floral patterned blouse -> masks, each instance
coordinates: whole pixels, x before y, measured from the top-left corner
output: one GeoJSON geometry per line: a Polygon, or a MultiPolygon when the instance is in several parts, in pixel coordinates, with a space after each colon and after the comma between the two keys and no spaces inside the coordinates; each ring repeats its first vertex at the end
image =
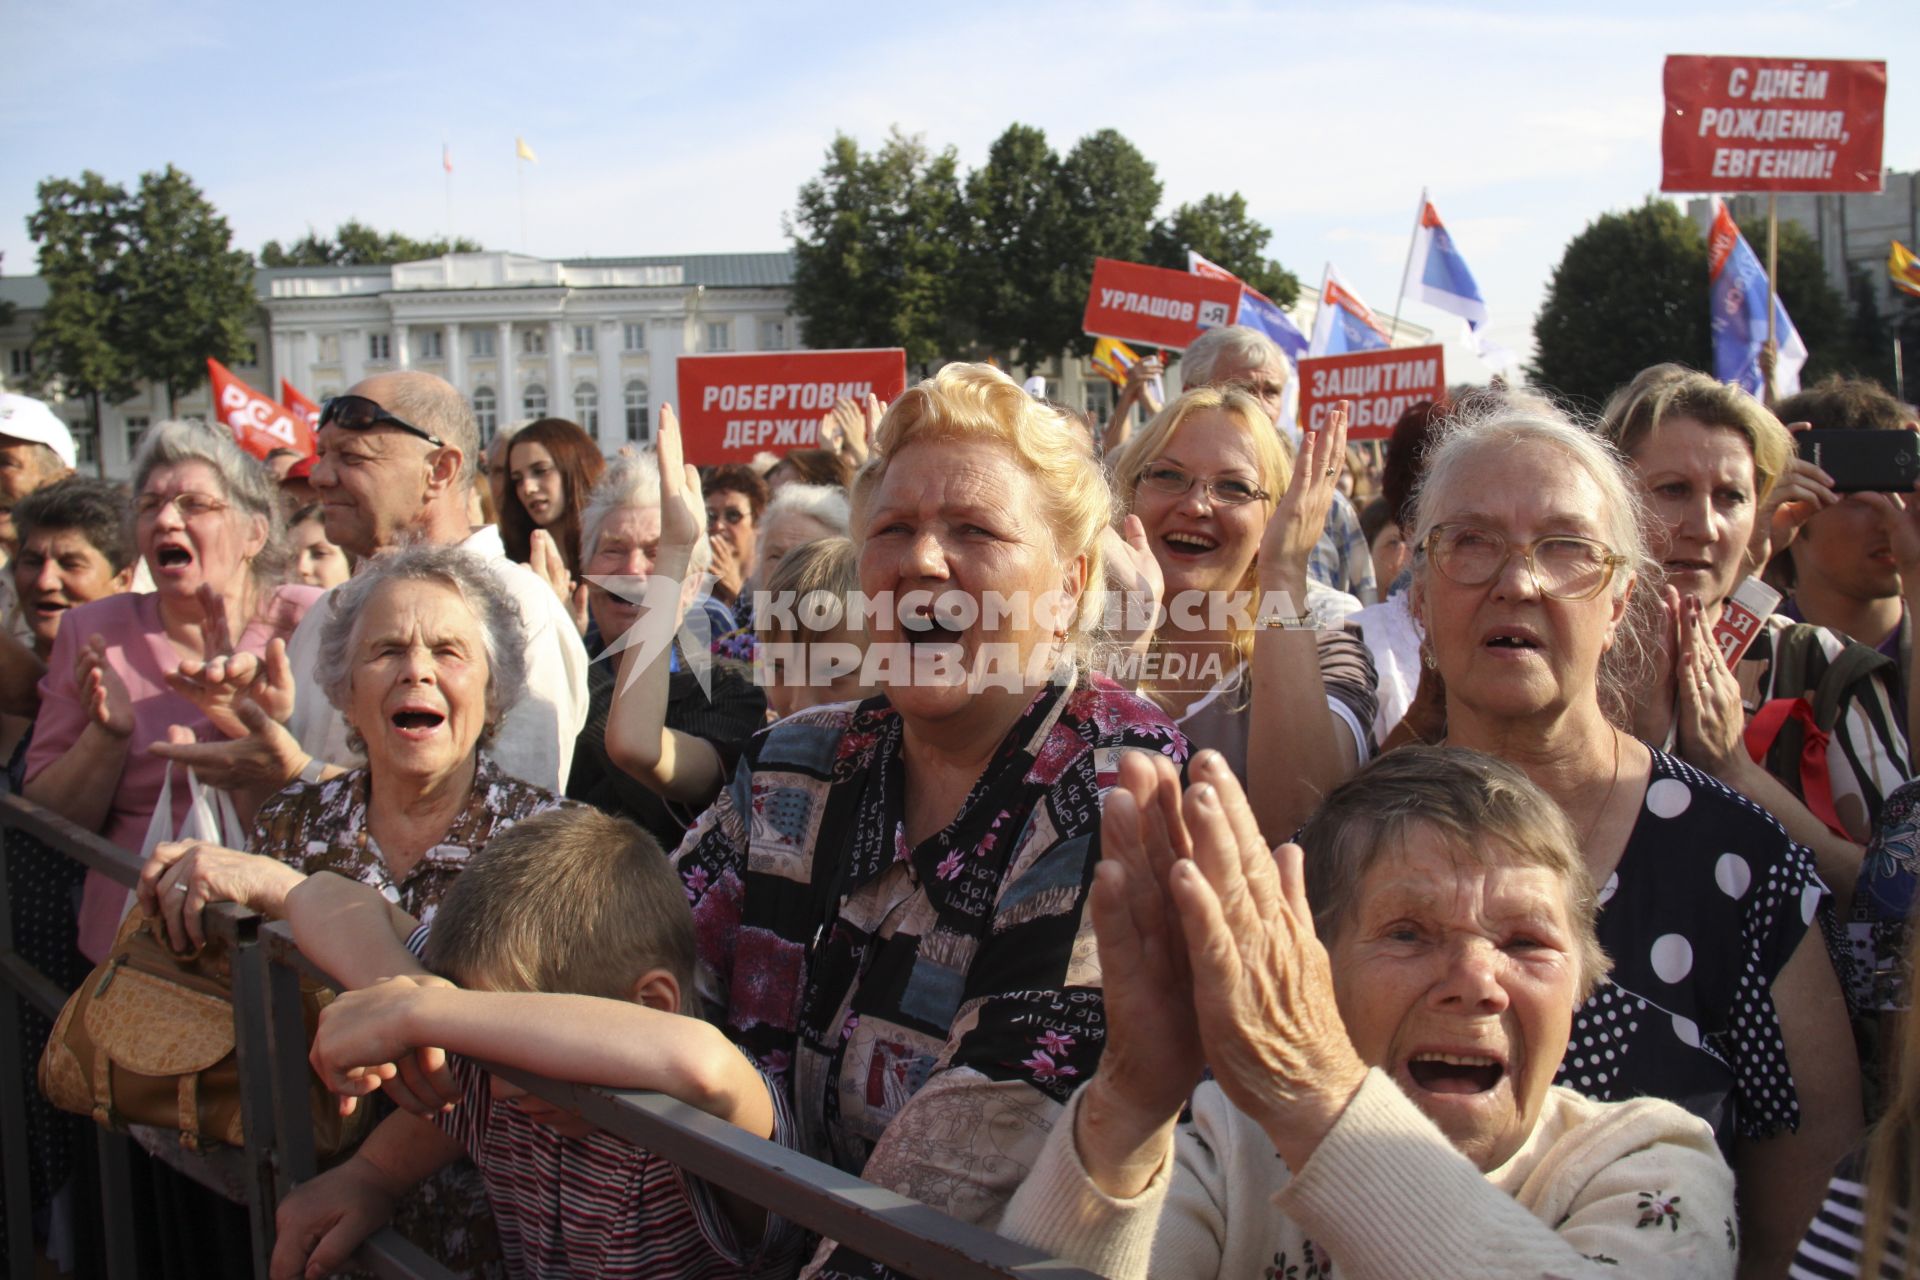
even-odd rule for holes
{"type": "Polygon", "coordinates": [[[274,796],[260,809],[251,852],[273,857],[309,875],[329,871],[371,886],[422,923],[429,923],[455,877],[492,837],[522,819],[566,803],[544,789],[505,774],[487,755],[481,754],[468,804],[451,824],[442,842],[429,849],[408,873],[395,882],[366,826],[371,779],[364,767],[317,784],[297,783],[274,796]]]}
{"type": "MultiPolygon", "coordinates": [[[[1125,749],[1145,749],[1185,762],[1188,744],[1158,708],[1101,677],[1093,687],[1048,686],[1035,695],[945,830],[908,845],[902,721],[884,696],[792,715],[751,741],[732,781],[689,833],[675,858],[693,907],[703,990],[727,1030],[791,1096],[801,1148],[967,1221],[991,1225],[1033,1163],[1065,1098],[1094,1072],[1104,1036],[1099,967],[1084,903],[1099,856],[1099,805],[1125,749]]],[[[844,1249],[836,1251],[821,1274],[882,1274],[844,1249]]]]}

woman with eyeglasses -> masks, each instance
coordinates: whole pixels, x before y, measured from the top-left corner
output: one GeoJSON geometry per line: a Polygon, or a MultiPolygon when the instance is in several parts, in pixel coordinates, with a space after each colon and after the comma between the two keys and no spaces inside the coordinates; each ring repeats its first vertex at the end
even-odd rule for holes
{"type": "Polygon", "coordinates": [[[1679,1103],[1711,1124],[1738,1177],[1739,1220],[1724,1227],[1740,1244],[1743,1275],[1780,1275],[1824,1191],[1826,1175],[1862,1128],[1857,1063],[1837,980],[1814,920],[1825,893],[1810,855],[1765,812],[1711,777],[1624,731],[1645,688],[1642,635],[1629,625],[1629,598],[1659,579],[1646,545],[1639,485],[1616,450],[1539,399],[1516,395],[1493,400],[1446,426],[1428,455],[1428,472],[1415,500],[1413,610],[1425,627],[1424,663],[1444,681],[1446,744],[1488,752],[1516,764],[1567,812],[1600,895],[1599,938],[1615,963],[1610,982],[1580,1007],[1557,1081],[1603,1101],[1653,1095],[1679,1103]]]}
{"type": "Polygon", "coordinates": [[[1128,512],[1125,559],[1146,594],[1153,594],[1156,576],[1165,613],[1139,661],[1140,687],[1166,710],[1196,747],[1218,749],[1248,788],[1263,832],[1275,843],[1287,838],[1313,811],[1321,796],[1353,773],[1371,755],[1375,689],[1372,662],[1361,639],[1336,621],[1359,603],[1310,581],[1306,561],[1320,535],[1345,451],[1345,413],[1304,439],[1297,468],[1258,399],[1232,387],[1202,387],[1175,398],[1111,458],[1112,480],[1121,510],[1128,512]]]}
{"type": "MultiPolygon", "coordinates": [[[[166,762],[146,752],[145,744],[167,740],[172,725],[218,740],[246,732],[231,705],[202,708],[178,691],[177,684],[236,654],[270,666],[285,663],[285,641],[320,592],[316,587],[282,584],[286,557],[278,496],[270,474],[223,432],[184,422],[161,422],[143,437],[133,463],[133,524],[136,544],[156,585],[153,592],[112,596],[72,609],[61,625],[41,687],[41,707],[26,765],[25,796],[136,854],[142,851],[166,771],[166,762]]],[[[96,962],[104,957],[124,912],[128,891],[105,877],[89,872],[80,917],[80,949],[96,962]]],[[[175,826],[185,819],[190,788],[180,776],[171,789],[175,826]]]]}

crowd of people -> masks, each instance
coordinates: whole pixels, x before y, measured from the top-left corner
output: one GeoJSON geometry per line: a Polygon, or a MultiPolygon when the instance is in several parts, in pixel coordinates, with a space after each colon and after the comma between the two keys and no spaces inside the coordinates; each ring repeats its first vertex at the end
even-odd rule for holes
{"type": "MultiPolygon", "coordinates": [[[[478,1060],[593,1086],[654,1090],[948,1213],[1110,1276],[1712,1275],[1906,1275],[1909,1208],[1920,1187],[1920,1030],[1909,1025],[1908,929],[1920,859],[1909,619],[1920,588],[1920,498],[1843,491],[1794,449],[1800,429],[1920,430],[1920,416],[1869,382],[1836,378],[1772,406],[1675,364],[1645,369],[1589,421],[1526,389],[1467,390],[1408,412],[1384,443],[1349,444],[1344,408],[1304,435],[1279,420],[1291,365],[1263,334],[1229,326],[1182,353],[1178,394],[1156,403],[1157,360],[1138,364],[1107,423],[1038,397],[991,365],[948,364],[889,403],[844,401],[822,419],[817,447],[696,469],[667,406],[650,447],[607,457],[579,424],[547,417],[482,438],[460,392],[422,371],[374,375],[323,406],[314,456],[250,457],[222,428],[170,420],[146,430],[125,487],[76,474],[67,428],[39,401],[0,395],[0,711],[15,792],[144,859],[133,893],[13,830],[4,849],[17,950],[56,981],[77,988],[134,912],[182,953],[204,943],[206,907],[229,901],[282,920],[339,987],[310,1048],[320,1079],[375,1120],[354,1152],[280,1202],[272,1274],[330,1275],[386,1223],[464,1275],[833,1276],[881,1274],[842,1243],[819,1239],[475,1065],[478,1060]]],[[[155,1161],[139,1175],[137,1228],[174,1275],[242,1267],[245,1218],[155,1161]]],[[[52,1256],[87,1266],[84,1122],[31,1108],[35,1224],[52,1256]]]]}

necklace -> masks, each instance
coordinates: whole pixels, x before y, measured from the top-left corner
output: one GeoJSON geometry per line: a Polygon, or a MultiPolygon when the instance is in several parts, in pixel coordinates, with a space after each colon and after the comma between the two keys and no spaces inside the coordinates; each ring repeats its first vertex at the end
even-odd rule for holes
{"type": "Polygon", "coordinates": [[[1617,787],[1621,765],[1620,732],[1616,729],[1610,729],[1613,745],[1613,771],[1609,787],[1586,832],[1582,844],[1583,852],[1589,852],[1595,833],[1603,818],[1617,787]]]}

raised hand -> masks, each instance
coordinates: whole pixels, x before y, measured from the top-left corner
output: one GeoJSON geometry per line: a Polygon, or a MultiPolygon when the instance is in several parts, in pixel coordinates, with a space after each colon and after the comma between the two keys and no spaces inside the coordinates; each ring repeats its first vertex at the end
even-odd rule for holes
{"type": "MultiPolygon", "coordinates": [[[[1760,507],[1744,560],[1744,568],[1749,575],[1762,572],[1771,556],[1789,545],[1812,516],[1842,500],[1832,487],[1832,477],[1795,453],[1760,507]]],[[[1810,422],[1795,422],[1786,427],[1795,435],[1812,427],[1810,422]]]]}
{"type": "Polygon", "coordinates": [[[1326,428],[1306,433],[1297,452],[1292,478],[1275,506],[1264,533],[1258,559],[1262,591],[1285,591],[1294,596],[1294,608],[1302,613],[1306,610],[1307,568],[1310,553],[1323,534],[1328,511],[1337,488],[1338,475],[1345,462],[1349,404],[1343,400],[1332,410],[1326,428]]]}
{"type": "Polygon", "coordinates": [[[657,451],[661,484],[661,511],[662,515],[661,556],[665,560],[670,550],[677,549],[689,556],[701,537],[705,536],[707,526],[701,482],[697,469],[684,461],[682,440],[676,412],[671,404],[662,405],[657,451]]]}
{"type": "Polygon", "coordinates": [[[1328,954],[1316,934],[1306,896],[1302,850],[1291,843],[1270,853],[1237,780],[1216,752],[1197,756],[1182,813],[1194,854],[1174,865],[1169,877],[1172,898],[1188,943],[1194,1013],[1208,1065],[1229,1100],[1261,1125],[1292,1168],[1301,1168],[1364,1081],[1367,1069],[1352,1046],[1336,1003],[1328,954]]]}
{"type": "Polygon", "coordinates": [[[562,552],[549,532],[544,529],[536,529],[531,533],[528,565],[549,587],[563,605],[571,605],[575,589],[575,584],[562,552]]]}
{"type": "Polygon", "coordinates": [[[108,662],[106,655],[106,641],[102,635],[93,635],[76,655],[74,676],[80,699],[87,710],[88,721],[114,737],[123,739],[132,735],[134,724],[131,697],[124,683],[108,662]]]}
{"type": "Polygon", "coordinates": [[[1118,586],[1122,595],[1121,624],[1116,638],[1129,647],[1143,653],[1150,644],[1159,621],[1165,589],[1164,572],[1152,552],[1139,517],[1129,514],[1124,519],[1121,531],[1109,529],[1101,535],[1110,581],[1118,586]]]}
{"type": "Polygon", "coordinates": [[[1698,597],[1681,597],[1676,588],[1666,587],[1667,611],[1676,628],[1675,709],[1681,756],[1726,782],[1738,770],[1752,763],[1744,747],[1745,714],[1738,681],[1722,660],[1698,597]]]}
{"type": "Polygon", "coordinates": [[[170,688],[198,706],[219,731],[231,738],[244,737],[248,731],[238,711],[242,700],[251,700],[276,721],[283,721],[292,714],[297,689],[283,639],[271,639],[262,658],[246,652],[218,653],[204,660],[185,659],[166,679],[170,688]]]}
{"type": "Polygon", "coordinates": [[[169,741],[151,744],[149,750],[155,756],[189,765],[203,784],[252,794],[256,799],[264,799],[296,778],[309,758],[289,732],[252,700],[241,700],[235,707],[244,735],[221,743],[199,743],[184,726],[171,726],[169,741]]]}
{"type": "Polygon", "coordinates": [[[829,414],[835,426],[836,443],[831,446],[836,452],[846,453],[856,461],[864,457],[864,446],[866,427],[865,411],[859,403],[848,397],[840,397],[829,414]]]}

